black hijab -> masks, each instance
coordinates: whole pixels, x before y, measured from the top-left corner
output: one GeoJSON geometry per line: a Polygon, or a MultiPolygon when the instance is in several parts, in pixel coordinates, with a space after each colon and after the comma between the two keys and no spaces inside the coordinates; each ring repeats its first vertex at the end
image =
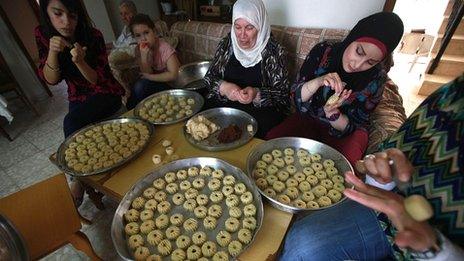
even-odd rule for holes
{"type": "Polygon", "coordinates": [[[380,12],[361,19],[354,27],[343,41],[334,45],[331,61],[329,65],[329,72],[337,72],[342,80],[347,84],[347,88],[356,91],[364,89],[366,86],[381,69],[381,62],[368,70],[360,72],[348,73],[344,70],[342,62],[343,54],[347,47],[353,42],[362,37],[367,37],[374,38],[383,43],[386,48],[386,53],[384,59],[395,49],[403,35],[403,23],[399,16],[394,13],[388,12],[380,12]]]}

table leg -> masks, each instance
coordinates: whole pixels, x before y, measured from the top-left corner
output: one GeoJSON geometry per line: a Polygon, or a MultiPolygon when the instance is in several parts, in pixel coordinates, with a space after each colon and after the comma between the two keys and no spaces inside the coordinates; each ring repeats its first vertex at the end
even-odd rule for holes
{"type": "Polygon", "coordinates": [[[94,205],[98,208],[97,209],[101,210],[105,209],[105,207],[102,201],[102,196],[103,198],[104,194],[95,190],[91,187],[87,185],[84,185],[85,190],[89,196],[89,197],[94,205]]]}

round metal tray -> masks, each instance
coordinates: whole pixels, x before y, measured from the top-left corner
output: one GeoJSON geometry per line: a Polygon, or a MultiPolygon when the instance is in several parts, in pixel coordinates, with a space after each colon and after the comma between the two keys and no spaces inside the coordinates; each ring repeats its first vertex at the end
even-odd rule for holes
{"type": "MultiPolygon", "coordinates": [[[[283,150],[289,147],[296,150],[301,148],[305,149],[311,153],[319,153],[323,159],[332,159],[335,163],[336,168],[338,169],[339,173],[343,175],[347,171],[355,172],[348,160],[339,152],[333,148],[323,143],[310,139],[294,137],[285,137],[283,138],[278,138],[267,141],[256,146],[253,149],[249,154],[247,160],[247,173],[252,180],[255,181],[252,174],[257,161],[261,159],[262,154],[270,152],[274,149],[278,149],[283,150]]],[[[258,188],[259,191],[264,197],[268,199],[272,206],[280,210],[292,213],[297,213],[305,211],[317,211],[332,207],[347,199],[343,196],[340,201],[326,207],[321,207],[318,209],[312,209],[300,208],[285,204],[282,203],[266,195],[262,190],[258,188]]],[[[303,169],[296,163],[296,166],[299,172],[303,169]]],[[[349,185],[345,180],[345,187],[353,187],[349,185]]]]}
{"type": "Polygon", "coordinates": [[[129,157],[109,167],[101,169],[86,173],[78,173],[68,167],[65,160],[65,151],[68,147],[70,143],[74,140],[77,135],[85,133],[88,130],[97,126],[101,126],[105,124],[120,123],[127,123],[131,122],[144,124],[148,128],[149,132],[149,136],[152,137],[154,129],[153,126],[146,121],[141,119],[133,118],[118,118],[104,121],[89,125],[79,130],[68,137],[63,141],[58,149],[57,154],[57,165],[61,170],[67,174],[78,177],[94,175],[103,173],[109,171],[118,167],[134,159],[148,146],[150,138],[147,141],[144,146],[143,146],[129,157]]]}
{"type": "Polygon", "coordinates": [[[26,246],[24,241],[21,235],[12,223],[5,217],[0,214],[0,260],[19,260],[23,261],[30,260],[26,246]]]}
{"type": "Polygon", "coordinates": [[[203,79],[209,68],[212,62],[209,61],[201,61],[199,62],[195,62],[183,65],[179,69],[178,77],[175,81],[168,83],[175,88],[191,90],[197,90],[201,89],[206,88],[206,84],[203,79]]]}
{"type": "Polygon", "coordinates": [[[237,109],[225,107],[218,108],[215,108],[200,112],[195,117],[202,115],[203,116],[220,127],[221,128],[205,139],[200,141],[195,140],[186,130],[185,125],[183,129],[186,140],[194,146],[207,151],[217,151],[230,150],[242,146],[251,140],[257,132],[258,127],[258,123],[252,116],[245,112],[237,109]],[[220,143],[217,138],[221,130],[230,125],[231,124],[236,124],[242,131],[242,135],[238,140],[228,143],[220,143]],[[253,132],[248,132],[247,125],[253,125],[253,132]]]}
{"type": "MultiPolygon", "coordinates": [[[[257,209],[256,216],[257,226],[253,232],[253,236],[251,242],[243,247],[242,252],[246,250],[253,242],[261,226],[264,213],[262,199],[253,181],[238,168],[220,159],[208,157],[198,157],[196,158],[189,158],[175,161],[162,166],[147,175],[132,186],[121,201],[112,220],[111,233],[113,243],[120,257],[125,260],[133,260],[133,256],[127,245],[125,230],[124,214],[130,207],[133,200],[142,194],[145,189],[151,186],[153,181],[158,178],[164,177],[165,173],[182,169],[187,169],[193,166],[200,168],[205,166],[209,166],[215,169],[222,169],[225,175],[231,175],[235,177],[237,182],[243,182],[246,186],[248,191],[252,193],[254,198],[253,203],[257,209]]],[[[222,200],[221,205],[224,211],[222,216],[217,221],[217,227],[213,230],[205,231],[209,240],[216,242],[216,235],[221,230],[225,230],[224,223],[228,216],[226,211],[228,208],[225,203],[225,200],[222,200]]],[[[197,219],[192,212],[189,212],[182,207],[171,204],[172,208],[170,212],[180,213],[184,215],[184,220],[190,217],[197,219]]],[[[217,245],[218,251],[223,250],[228,253],[227,249],[217,245]]],[[[232,233],[232,240],[237,240],[237,233],[232,233]]],[[[209,190],[206,185],[200,192],[209,190]]],[[[168,200],[172,202],[172,195],[168,195],[168,200]]],[[[170,260],[168,255],[162,260],[170,260]]],[[[156,211],[154,219],[159,214],[156,211]]],[[[190,176],[188,180],[194,180],[190,176]]],[[[182,227],[183,233],[186,233],[182,227]]]]}
{"type": "Polygon", "coordinates": [[[165,94],[178,98],[181,97],[185,97],[186,99],[191,98],[195,99],[195,103],[191,109],[193,113],[190,115],[186,115],[181,118],[172,120],[172,121],[159,122],[149,121],[153,124],[158,125],[168,125],[176,123],[184,120],[189,118],[193,116],[200,111],[203,106],[204,102],[204,98],[198,93],[194,91],[185,90],[181,89],[174,89],[172,90],[168,90],[156,93],[146,98],[137,104],[134,110],[134,115],[139,118],[144,119],[140,115],[140,110],[146,101],[147,102],[155,97],[159,97],[165,94]]]}

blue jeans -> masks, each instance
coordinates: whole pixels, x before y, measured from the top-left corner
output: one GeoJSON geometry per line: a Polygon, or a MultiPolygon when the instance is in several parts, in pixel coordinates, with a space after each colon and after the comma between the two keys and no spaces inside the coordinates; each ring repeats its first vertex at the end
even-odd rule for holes
{"type": "Polygon", "coordinates": [[[141,101],[147,97],[155,93],[170,89],[171,89],[170,86],[165,83],[152,81],[145,79],[139,79],[134,85],[131,90],[131,95],[128,99],[126,106],[128,110],[134,109],[136,105],[141,101]]]}
{"type": "Polygon", "coordinates": [[[287,260],[291,261],[298,260],[379,260],[393,259],[393,253],[385,235],[381,228],[374,211],[351,200],[347,200],[337,206],[320,212],[313,213],[295,222],[287,234],[279,260],[287,260]]]}
{"type": "Polygon", "coordinates": [[[63,123],[64,134],[65,138],[71,135],[76,131],[89,124],[97,122],[109,117],[119,110],[121,106],[121,96],[118,96],[110,94],[95,94],[97,95],[89,96],[85,101],[81,102],[77,101],[69,102],[69,112],[65,117],[63,123]]]}

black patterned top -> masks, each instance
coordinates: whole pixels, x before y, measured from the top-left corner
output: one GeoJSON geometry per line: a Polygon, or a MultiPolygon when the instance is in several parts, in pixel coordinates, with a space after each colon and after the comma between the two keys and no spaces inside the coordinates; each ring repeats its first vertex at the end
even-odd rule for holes
{"type": "MultiPolygon", "coordinates": [[[[261,86],[252,86],[260,89],[261,101],[254,106],[271,107],[275,107],[284,112],[288,112],[290,108],[289,88],[289,84],[286,53],[283,47],[271,36],[266,47],[262,53],[261,70],[261,86]]],[[[204,78],[209,89],[208,98],[226,102],[228,98],[220,96],[219,87],[224,79],[226,68],[233,53],[231,38],[230,34],[221,40],[216,51],[214,58],[210,67],[204,78]]]]}

